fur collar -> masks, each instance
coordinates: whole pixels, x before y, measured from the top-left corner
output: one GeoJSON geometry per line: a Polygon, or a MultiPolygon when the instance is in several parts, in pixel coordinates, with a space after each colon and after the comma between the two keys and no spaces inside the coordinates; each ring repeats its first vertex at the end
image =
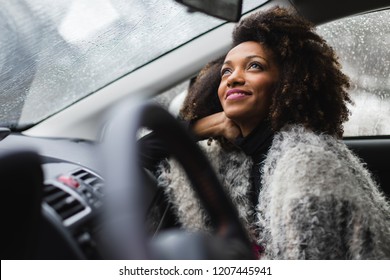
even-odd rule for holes
{"type": "MultiPolygon", "coordinates": [[[[243,223],[249,232],[253,232],[254,220],[254,210],[251,206],[249,193],[251,189],[250,176],[250,172],[252,165],[252,160],[241,151],[237,151],[225,152],[217,141],[210,142],[205,140],[198,142],[203,151],[204,151],[217,174],[223,186],[232,200],[233,204],[237,207],[240,219],[243,223]]],[[[190,230],[209,230],[208,225],[208,218],[197,196],[193,190],[180,164],[175,159],[169,159],[168,161],[161,164],[159,168],[158,177],[159,186],[163,187],[169,199],[173,206],[174,211],[183,227],[190,230]]]]}

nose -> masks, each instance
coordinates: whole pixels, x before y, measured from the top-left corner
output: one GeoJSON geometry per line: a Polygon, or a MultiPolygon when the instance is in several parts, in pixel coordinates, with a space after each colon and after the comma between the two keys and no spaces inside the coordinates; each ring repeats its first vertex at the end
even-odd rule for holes
{"type": "Polygon", "coordinates": [[[240,69],[235,69],[229,76],[227,80],[227,86],[232,88],[238,85],[242,85],[245,84],[245,79],[243,71],[240,69]]]}

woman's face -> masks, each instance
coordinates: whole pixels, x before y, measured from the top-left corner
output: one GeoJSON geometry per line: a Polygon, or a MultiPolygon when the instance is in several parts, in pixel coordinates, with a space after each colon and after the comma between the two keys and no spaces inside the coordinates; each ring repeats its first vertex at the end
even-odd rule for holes
{"type": "Polygon", "coordinates": [[[227,117],[234,121],[240,126],[250,127],[252,129],[268,116],[269,109],[271,101],[271,96],[279,77],[279,70],[273,58],[272,52],[259,43],[253,41],[249,41],[240,44],[230,50],[226,57],[221,70],[221,82],[218,91],[219,100],[227,117]]]}

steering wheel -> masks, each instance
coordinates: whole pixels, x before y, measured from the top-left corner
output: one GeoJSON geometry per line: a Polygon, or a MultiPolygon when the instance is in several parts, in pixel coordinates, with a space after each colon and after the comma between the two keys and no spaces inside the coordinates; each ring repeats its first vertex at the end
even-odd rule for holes
{"type": "Polygon", "coordinates": [[[226,194],[206,157],[182,126],[172,115],[160,106],[140,100],[130,100],[116,108],[115,113],[105,131],[105,137],[103,143],[103,157],[105,164],[105,175],[107,194],[104,224],[104,231],[107,244],[110,249],[110,258],[117,259],[253,259],[250,242],[238,217],[237,211],[226,194]],[[169,230],[160,234],[151,242],[147,236],[145,221],[147,206],[145,202],[145,180],[137,157],[138,147],[136,135],[142,126],[154,131],[165,144],[168,150],[181,164],[193,186],[210,218],[212,227],[216,230],[211,235],[202,232],[192,233],[181,230],[169,230]]]}

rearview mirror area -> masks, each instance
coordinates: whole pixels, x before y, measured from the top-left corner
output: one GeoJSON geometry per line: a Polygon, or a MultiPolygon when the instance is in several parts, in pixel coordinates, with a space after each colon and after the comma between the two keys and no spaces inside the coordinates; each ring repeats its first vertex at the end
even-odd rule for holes
{"type": "Polygon", "coordinates": [[[217,0],[213,1],[195,0],[175,0],[175,1],[188,7],[189,7],[190,11],[198,11],[227,21],[234,22],[238,22],[240,19],[242,11],[242,0],[217,0]]]}

